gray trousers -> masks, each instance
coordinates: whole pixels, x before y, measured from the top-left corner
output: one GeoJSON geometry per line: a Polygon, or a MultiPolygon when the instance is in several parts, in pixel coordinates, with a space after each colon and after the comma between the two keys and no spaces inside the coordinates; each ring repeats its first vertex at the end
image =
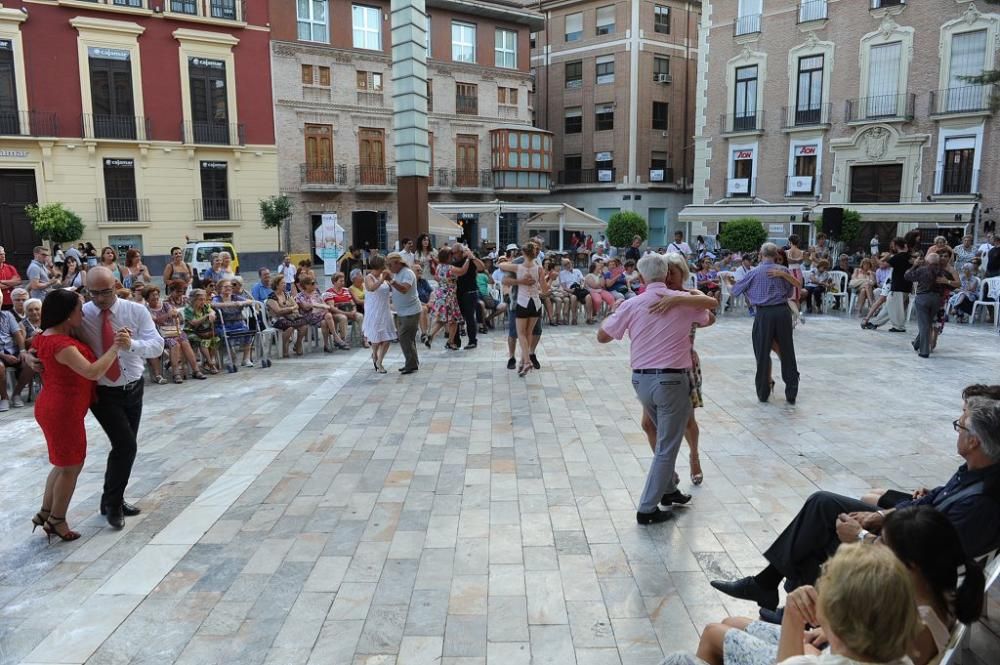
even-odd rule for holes
{"type": "Polygon", "coordinates": [[[663,494],[677,490],[674,478],[676,459],[692,409],[688,375],[684,373],[658,374],[642,374],[632,373],[633,388],[647,415],[656,426],[656,451],[652,460],[638,510],[644,513],[655,512],[663,494]]]}
{"type": "Polygon", "coordinates": [[[918,331],[917,342],[919,346],[918,352],[922,355],[929,355],[931,351],[931,331],[935,316],[941,305],[941,295],[934,293],[920,293],[916,295],[915,307],[918,324],[918,331]]]}
{"type": "Polygon", "coordinates": [[[891,292],[887,302],[889,313],[889,317],[892,327],[905,331],[906,327],[906,293],[902,292],[891,292]]]}
{"type": "Polygon", "coordinates": [[[416,341],[419,326],[420,314],[405,316],[398,316],[398,336],[400,347],[405,359],[404,369],[414,370],[418,369],[418,359],[416,341]]]}
{"type": "Polygon", "coordinates": [[[793,327],[790,307],[785,304],[756,307],[752,335],[752,339],[757,365],[755,381],[756,390],[759,400],[766,401],[770,395],[771,356],[772,344],[776,341],[779,348],[778,352],[781,365],[782,380],[785,386],[785,399],[794,400],[797,396],[799,378],[792,334],[793,327]]]}

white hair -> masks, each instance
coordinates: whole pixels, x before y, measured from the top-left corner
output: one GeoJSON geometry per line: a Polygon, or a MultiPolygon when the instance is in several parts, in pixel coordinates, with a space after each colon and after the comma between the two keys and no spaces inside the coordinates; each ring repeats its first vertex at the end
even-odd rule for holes
{"type": "Polygon", "coordinates": [[[640,258],[637,264],[637,269],[646,284],[659,282],[664,283],[668,272],[668,264],[663,258],[657,255],[651,255],[640,258]]]}
{"type": "Polygon", "coordinates": [[[669,252],[661,257],[665,262],[668,268],[673,268],[681,272],[682,284],[686,284],[690,276],[690,269],[687,259],[681,254],[677,252],[669,252]]]}
{"type": "Polygon", "coordinates": [[[776,244],[769,242],[765,242],[761,247],[760,251],[762,255],[771,258],[776,258],[778,255],[778,248],[776,244]]]}
{"type": "Polygon", "coordinates": [[[25,311],[30,306],[36,305],[37,304],[40,308],[42,305],[42,300],[37,298],[31,298],[26,300],[24,304],[25,311]]]}
{"type": "Polygon", "coordinates": [[[29,295],[29,293],[25,288],[17,287],[10,292],[12,297],[16,296],[25,295],[29,295]]]}
{"type": "Polygon", "coordinates": [[[1000,460],[1000,401],[990,399],[984,396],[969,397],[966,403],[966,410],[968,414],[967,425],[971,433],[976,436],[979,440],[986,455],[994,460],[1000,460]]]}

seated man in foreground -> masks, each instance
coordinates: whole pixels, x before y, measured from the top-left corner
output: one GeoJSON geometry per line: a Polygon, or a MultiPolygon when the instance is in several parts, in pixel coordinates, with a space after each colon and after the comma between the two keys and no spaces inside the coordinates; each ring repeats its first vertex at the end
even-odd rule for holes
{"type": "Polygon", "coordinates": [[[861,501],[827,492],[818,492],[809,497],[799,513],[764,554],[770,564],[757,575],[733,581],[711,581],[713,587],[733,597],[754,601],[769,610],[778,606],[778,585],[786,578],[785,588],[789,591],[802,585],[815,583],[821,566],[842,542],[872,542],[877,539],[886,515],[894,509],[915,505],[928,505],[943,513],[955,527],[965,550],[972,557],[981,556],[1000,545],[1000,402],[1000,386],[968,386],[963,393],[965,404],[961,417],[952,423],[958,435],[957,451],[966,461],[945,484],[913,499],[896,503],[895,508],[881,511],[861,501]]]}

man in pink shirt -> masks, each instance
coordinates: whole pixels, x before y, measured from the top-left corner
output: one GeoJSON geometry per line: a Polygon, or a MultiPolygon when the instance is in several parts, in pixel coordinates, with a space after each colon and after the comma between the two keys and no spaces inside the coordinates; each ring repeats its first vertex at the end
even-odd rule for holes
{"type": "Polygon", "coordinates": [[[693,324],[708,325],[709,311],[699,308],[677,306],[662,314],[651,312],[651,308],[665,296],[695,297],[684,291],[670,291],[665,283],[668,272],[668,263],[665,257],[654,254],[640,259],[636,265],[645,288],[642,294],[621,303],[613,315],[606,320],[598,332],[598,342],[603,343],[622,339],[627,331],[630,339],[630,361],[633,387],[647,415],[656,426],[656,449],[637,512],[637,522],[642,525],[667,521],[672,513],[659,510],[659,504],[683,503],[670,500],[681,493],[674,480],[675,462],[692,407],[688,371],[692,365],[692,345],[690,331],[693,324]]]}

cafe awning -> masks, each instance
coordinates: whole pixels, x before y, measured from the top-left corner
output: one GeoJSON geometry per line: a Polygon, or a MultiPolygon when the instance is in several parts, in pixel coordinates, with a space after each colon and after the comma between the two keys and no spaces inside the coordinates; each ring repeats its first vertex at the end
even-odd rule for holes
{"type": "Polygon", "coordinates": [[[565,230],[580,231],[604,231],[607,223],[603,220],[564,203],[558,205],[558,209],[541,212],[531,217],[524,226],[531,230],[542,230],[557,229],[561,232],[565,230]]]}
{"type": "Polygon", "coordinates": [[[455,239],[459,237],[463,234],[463,228],[458,224],[444,215],[436,211],[432,206],[428,205],[428,232],[442,239],[446,238],[451,239],[455,239]]]}
{"type": "Polygon", "coordinates": [[[688,205],[677,215],[680,222],[722,222],[744,217],[758,218],[762,223],[792,223],[801,222],[803,213],[808,212],[812,220],[820,218],[825,207],[838,207],[854,210],[860,214],[863,222],[890,222],[914,224],[926,223],[949,224],[972,222],[976,202],[944,202],[937,201],[912,203],[857,203],[806,205],[784,204],[733,204],[725,203],[702,205],[688,205]]]}

